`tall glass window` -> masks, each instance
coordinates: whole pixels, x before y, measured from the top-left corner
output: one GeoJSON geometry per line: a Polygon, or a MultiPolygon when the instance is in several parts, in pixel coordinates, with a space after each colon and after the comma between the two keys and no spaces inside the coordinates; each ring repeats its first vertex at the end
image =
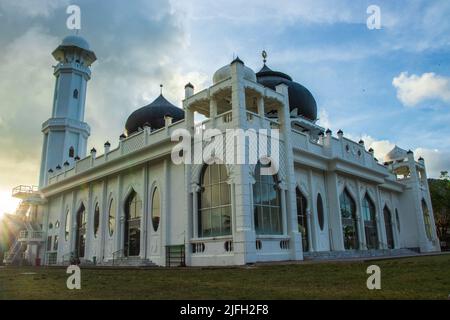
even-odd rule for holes
{"type": "Polygon", "coordinates": [[[384,215],[385,228],[386,230],[387,244],[389,249],[393,249],[394,247],[394,239],[392,225],[392,216],[391,212],[387,206],[385,206],[383,211],[384,215]]]}
{"type": "Polygon", "coordinates": [[[76,239],[76,243],[75,252],[77,255],[77,257],[83,258],[85,255],[86,233],[86,211],[84,205],[85,204],[82,204],[77,214],[77,220],[76,239]]]}
{"type": "Polygon", "coordinates": [[[321,194],[319,193],[317,197],[317,210],[319,226],[321,231],[323,231],[324,227],[324,219],[325,221],[324,213],[323,200],[321,194]]]}
{"type": "Polygon", "coordinates": [[[369,249],[378,249],[378,236],[376,220],[376,209],[374,204],[368,194],[366,194],[363,200],[362,205],[362,216],[364,220],[365,232],[367,247],[369,249]]]}
{"type": "Polygon", "coordinates": [[[297,214],[298,227],[300,234],[301,232],[302,238],[303,250],[306,251],[304,252],[309,251],[308,234],[307,217],[307,200],[306,198],[297,187],[296,192],[297,214]]]}
{"type": "Polygon", "coordinates": [[[126,203],[125,214],[125,223],[124,252],[126,256],[139,256],[140,250],[141,219],[142,213],[142,201],[137,193],[133,191],[128,198],[126,203]]]}
{"type": "Polygon", "coordinates": [[[114,199],[111,199],[109,205],[108,216],[109,232],[110,236],[113,236],[115,230],[116,222],[116,207],[114,199]]]}
{"type": "Polygon", "coordinates": [[[152,222],[153,228],[155,232],[158,230],[160,222],[161,212],[160,194],[159,193],[158,188],[155,188],[153,192],[152,201],[152,212],[151,210],[152,218],[152,222]]]}
{"type": "Polygon", "coordinates": [[[95,206],[94,213],[94,236],[97,237],[98,235],[99,226],[100,220],[100,212],[99,203],[97,202],[95,206]]]}
{"type": "Polygon", "coordinates": [[[198,221],[199,225],[199,237],[210,237],[231,235],[231,205],[230,186],[227,182],[228,176],[225,165],[214,164],[204,167],[201,178],[201,190],[199,196],[199,217],[198,221]]]}
{"type": "Polygon", "coordinates": [[[254,217],[256,233],[260,235],[278,235],[283,233],[282,226],[282,222],[280,194],[278,189],[277,176],[261,175],[261,165],[259,162],[255,170],[255,178],[256,182],[254,185],[253,193],[254,207],[254,217]]]}
{"type": "Polygon", "coordinates": [[[340,206],[342,221],[343,232],[344,242],[344,246],[346,250],[358,249],[359,247],[358,231],[357,226],[356,210],[356,206],[355,202],[349,193],[347,189],[344,190],[340,197],[340,206]]]}
{"type": "Polygon", "coordinates": [[[68,210],[66,211],[65,226],[65,240],[67,241],[69,240],[70,228],[70,211],[68,210]]]}

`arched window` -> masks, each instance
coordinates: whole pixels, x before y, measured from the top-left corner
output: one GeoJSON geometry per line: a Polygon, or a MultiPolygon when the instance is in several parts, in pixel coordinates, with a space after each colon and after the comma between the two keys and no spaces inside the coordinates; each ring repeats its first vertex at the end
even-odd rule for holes
{"type": "Polygon", "coordinates": [[[79,97],[79,92],[76,88],[73,93],[73,97],[74,99],[78,99],[79,97]]]}
{"type": "Polygon", "coordinates": [[[158,231],[159,225],[160,224],[161,210],[160,195],[158,189],[159,188],[155,188],[153,192],[152,199],[152,209],[151,213],[152,217],[152,225],[155,232],[158,231]]]}
{"type": "Polygon", "coordinates": [[[70,147],[69,152],[69,158],[74,158],[75,154],[75,151],[73,147],[70,147]]]}
{"type": "Polygon", "coordinates": [[[400,223],[400,219],[398,210],[396,207],[395,211],[395,215],[397,226],[398,231],[400,234],[401,228],[400,223]]]}
{"type": "Polygon", "coordinates": [[[231,209],[230,186],[227,182],[228,176],[225,165],[213,164],[204,167],[201,178],[201,189],[199,199],[199,237],[207,237],[231,235],[231,209]]]}
{"type": "Polygon", "coordinates": [[[69,240],[70,228],[70,212],[68,209],[66,213],[65,226],[65,241],[67,241],[69,240]]]}
{"type": "Polygon", "coordinates": [[[323,231],[324,227],[324,213],[323,200],[321,194],[319,193],[317,197],[317,210],[319,226],[321,231],[323,231]]]}
{"type": "Polygon", "coordinates": [[[377,249],[378,245],[378,236],[376,220],[376,209],[374,204],[368,194],[366,194],[362,202],[362,216],[364,220],[365,232],[366,240],[368,249],[377,249]]]}
{"type": "Polygon", "coordinates": [[[280,194],[278,188],[278,181],[277,176],[261,175],[261,164],[258,163],[255,170],[255,178],[256,182],[253,189],[254,211],[254,217],[256,233],[259,234],[263,234],[278,235],[283,233],[282,226],[282,221],[280,201],[280,194]]]}
{"type": "Polygon", "coordinates": [[[114,199],[111,199],[109,204],[109,208],[108,212],[109,216],[108,218],[109,224],[109,232],[110,236],[113,236],[115,230],[116,222],[116,208],[115,204],[114,199]]]}
{"type": "Polygon", "coordinates": [[[77,224],[76,235],[75,252],[77,255],[77,257],[83,258],[85,254],[86,234],[86,213],[85,209],[84,204],[81,204],[81,206],[77,214],[77,224]]]}
{"type": "Polygon", "coordinates": [[[427,238],[431,241],[432,240],[432,236],[431,221],[428,207],[426,202],[423,198],[422,200],[422,207],[424,219],[425,229],[427,238]]]}
{"type": "Polygon", "coordinates": [[[124,248],[124,252],[126,256],[139,256],[140,250],[141,219],[142,213],[142,202],[138,194],[133,191],[128,198],[126,202],[125,213],[125,225],[124,248]]]}
{"type": "Polygon", "coordinates": [[[392,217],[391,212],[387,206],[385,206],[383,211],[384,215],[385,228],[386,230],[387,244],[389,249],[393,249],[394,247],[394,239],[392,225],[392,217]]]}
{"type": "Polygon", "coordinates": [[[94,216],[94,236],[97,237],[98,235],[99,226],[100,222],[100,210],[98,201],[95,205],[94,216]]]}
{"type": "Polygon", "coordinates": [[[340,197],[340,206],[342,221],[343,232],[344,242],[344,246],[346,250],[359,249],[359,242],[357,225],[356,210],[356,206],[355,202],[349,193],[347,189],[344,190],[340,197]]]}
{"type": "Polygon", "coordinates": [[[304,252],[309,251],[308,235],[307,216],[307,200],[306,198],[297,187],[296,192],[297,214],[298,225],[298,229],[302,236],[302,240],[303,248],[304,252]]]}

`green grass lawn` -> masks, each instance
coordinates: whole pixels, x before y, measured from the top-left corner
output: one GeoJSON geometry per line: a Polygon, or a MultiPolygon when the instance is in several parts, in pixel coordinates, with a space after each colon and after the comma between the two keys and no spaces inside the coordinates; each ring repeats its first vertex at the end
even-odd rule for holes
{"type": "Polygon", "coordinates": [[[67,275],[64,269],[43,268],[37,269],[0,268],[0,299],[178,299],[397,299],[448,299],[450,292],[450,255],[443,255],[402,259],[359,262],[338,262],[273,265],[262,265],[238,268],[199,268],[128,270],[106,269],[81,269],[82,289],[71,291],[66,288],[67,275]],[[367,275],[366,268],[374,263],[381,268],[382,290],[369,291],[366,286],[367,275]]]}

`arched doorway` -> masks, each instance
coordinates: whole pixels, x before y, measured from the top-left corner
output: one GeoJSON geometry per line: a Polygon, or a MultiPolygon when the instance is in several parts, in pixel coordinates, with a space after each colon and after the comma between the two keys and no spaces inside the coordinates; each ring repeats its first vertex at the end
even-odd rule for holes
{"type": "Polygon", "coordinates": [[[358,228],[357,224],[356,211],[356,204],[352,197],[346,188],[345,188],[340,197],[340,206],[342,222],[342,227],[344,242],[344,248],[347,250],[354,250],[359,248],[358,228]]]}
{"type": "Polygon", "coordinates": [[[362,214],[364,221],[367,249],[378,249],[378,236],[376,220],[376,209],[374,203],[371,199],[367,193],[363,199],[362,206],[362,214]]]}
{"type": "Polygon", "coordinates": [[[84,205],[85,204],[81,204],[80,208],[77,213],[76,226],[76,232],[75,251],[75,255],[80,258],[84,258],[85,254],[86,236],[86,211],[84,205]]]}
{"type": "Polygon", "coordinates": [[[296,190],[297,216],[298,220],[298,229],[300,233],[301,231],[302,239],[303,251],[307,253],[310,249],[309,247],[308,232],[309,234],[307,219],[307,200],[306,198],[298,188],[296,190]]]}
{"type": "Polygon", "coordinates": [[[125,223],[124,246],[124,255],[127,257],[135,257],[139,256],[140,252],[140,240],[141,228],[142,206],[142,202],[138,194],[134,190],[127,199],[125,206],[125,223]]]}
{"type": "Polygon", "coordinates": [[[391,212],[387,206],[385,206],[383,212],[384,216],[384,220],[385,224],[387,244],[389,249],[393,249],[394,247],[394,238],[392,226],[392,216],[391,212]]]}

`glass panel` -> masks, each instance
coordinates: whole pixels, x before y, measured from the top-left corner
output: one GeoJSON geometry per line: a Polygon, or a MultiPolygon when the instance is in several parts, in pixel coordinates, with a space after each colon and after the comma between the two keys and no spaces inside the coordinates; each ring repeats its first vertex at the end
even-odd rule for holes
{"type": "Polygon", "coordinates": [[[210,210],[205,210],[201,212],[201,229],[202,235],[203,237],[207,237],[211,236],[211,223],[210,210]]]}
{"type": "Polygon", "coordinates": [[[114,200],[111,200],[109,210],[109,232],[111,237],[114,233],[116,222],[115,224],[116,209],[114,200]]]}
{"type": "Polygon", "coordinates": [[[210,166],[211,174],[211,184],[218,183],[220,181],[219,172],[219,166],[217,165],[212,165],[210,166]]]}
{"type": "Polygon", "coordinates": [[[220,171],[220,180],[223,182],[227,180],[228,178],[226,167],[225,165],[219,165],[220,171]]]}
{"type": "Polygon", "coordinates": [[[210,185],[210,166],[208,166],[205,170],[203,178],[203,185],[210,185]]]}
{"type": "Polygon", "coordinates": [[[222,183],[220,186],[221,196],[221,205],[231,204],[230,193],[230,185],[226,183],[222,183]]]}
{"type": "Polygon", "coordinates": [[[221,208],[211,209],[211,235],[213,236],[217,236],[221,235],[221,225],[222,221],[221,216],[221,208]]]}
{"type": "Polygon", "coordinates": [[[206,186],[201,194],[201,208],[210,208],[211,206],[211,188],[210,186],[206,186]]]}
{"type": "Polygon", "coordinates": [[[269,185],[268,190],[268,194],[269,202],[271,206],[277,206],[278,204],[278,191],[275,185],[269,185]]]}
{"type": "Polygon", "coordinates": [[[272,228],[271,224],[270,209],[269,207],[263,207],[262,221],[263,227],[263,233],[266,234],[270,234],[273,229],[272,228]]]}
{"type": "Polygon", "coordinates": [[[271,224],[272,222],[271,229],[273,230],[271,230],[273,234],[282,234],[282,230],[281,223],[280,219],[281,217],[279,210],[279,208],[271,208],[271,224]]]}
{"type": "Polygon", "coordinates": [[[254,184],[253,189],[253,193],[254,205],[262,204],[261,203],[261,186],[258,182],[254,184]]]}
{"type": "Polygon", "coordinates": [[[324,228],[324,216],[323,207],[323,203],[322,199],[321,194],[318,194],[317,200],[317,204],[318,218],[320,229],[323,230],[324,228]]]}
{"type": "Polygon", "coordinates": [[[262,184],[261,192],[261,196],[262,204],[265,205],[270,205],[269,198],[269,185],[265,183],[262,184]]]}
{"type": "Polygon", "coordinates": [[[70,211],[67,211],[66,213],[65,230],[65,240],[67,241],[69,240],[70,226],[70,211]]]}
{"type": "Polygon", "coordinates": [[[222,208],[222,234],[225,235],[231,235],[231,207],[229,206],[222,208]]]}
{"type": "Polygon", "coordinates": [[[159,192],[157,188],[156,187],[153,194],[152,203],[152,222],[153,228],[155,232],[157,231],[159,227],[161,214],[160,205],[160,197],[159,192]]]}
{"type": "Polygon", "coordinates": [[[261,223],[262,221],[260,216],[261,208],[259,206],[255,206],[254,209],[254,213],[255,229],[256,233],[261,233],[261,223]]]}
{"type": "Polygon", "coordinates": [[[220,186],[219,184],[215,184],[211,186],[212,194],[212,207],[215,207],[220,206],[220,186]]]}

